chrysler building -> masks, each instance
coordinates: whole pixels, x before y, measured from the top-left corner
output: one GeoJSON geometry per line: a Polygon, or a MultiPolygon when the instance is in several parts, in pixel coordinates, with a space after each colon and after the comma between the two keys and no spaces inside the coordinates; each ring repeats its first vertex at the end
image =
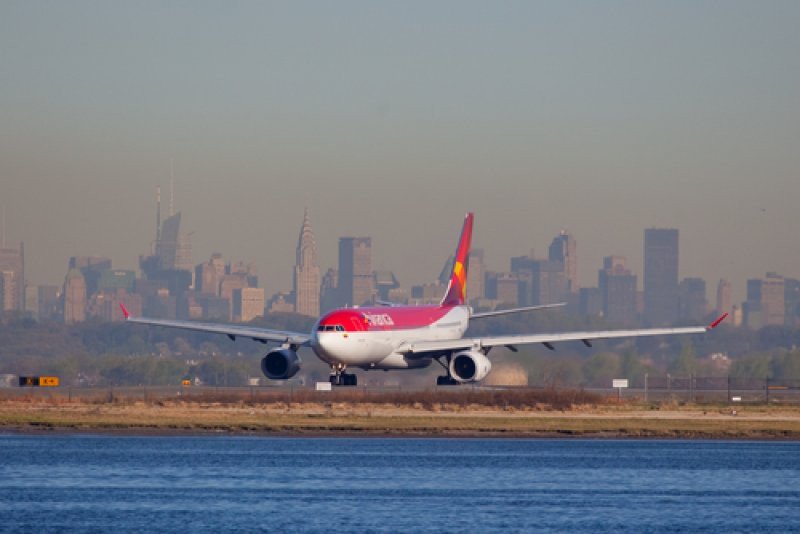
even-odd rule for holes
{"type": "Polygon", "coordinates": [[[299,237],[296,253],[296,263],[294,271],[293,288],[295,300],[295,312],[307,316],[318,317],[320,313],[320,269],[317,263],[315,239],[308,215],[308,211],[304,210],[304,218],[299,237]]]}

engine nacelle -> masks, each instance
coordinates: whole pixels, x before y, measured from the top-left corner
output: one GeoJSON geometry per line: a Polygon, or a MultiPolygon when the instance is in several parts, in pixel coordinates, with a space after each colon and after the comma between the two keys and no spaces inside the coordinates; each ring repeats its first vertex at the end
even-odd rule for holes
{"type": "Polygon", "coordinates": [[[292,378],[299,371],[301,364],[300,359],[295,351],[289,348],[276,348],[268,353],[261,361],[261,368],[264,375],[270,379],[277,380],[292,378]]]}
{"type": "Polygon", "coordinates": [[[453,378],[460,383],[475,382],[483,379],[487,376],[491,369],[491,362],[485,355],[479,352],[459,352],[451,360],[449,368],[450,373],[453,378]]]}

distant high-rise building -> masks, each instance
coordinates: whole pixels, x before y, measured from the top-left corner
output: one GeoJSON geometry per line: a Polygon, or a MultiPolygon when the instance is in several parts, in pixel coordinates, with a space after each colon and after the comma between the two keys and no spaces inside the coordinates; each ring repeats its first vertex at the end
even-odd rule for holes
{"type": "Polygon", "coordinates": [[[678,315],[678,298],[679,234],[677,229],[653,229],[645,229],[644,238],[644,313],[646,322],[653,326],[670,325],[676,322],[678,315]]]}
{"type": "Polygon", "coordinates": [[[583,315],[592,316],[604,315],[603,302],[603,298],[599,288],[594,287],[588,288],[582,288],[579,289],[579,313],[583,315]]]}
{"type": "Polygon", "coordinates": [[[558,262],[563,265],[563,271],[566,283],[566,291],[573,294],[578,292],[579,288],[577,268],[576,242],[573,236],[565,231],[562,231],[559,236],[554,238],[549,248],[549,261],[558,262]]]}
{"type": "Polygon", "coordinates": [[[339,257],[338,284],[340,300],[338,304],[354,306],[372,302],[375,290],[372,265],[371,242],[371,237],[342,237],[339,243],[339,257]]]}
{"type": "Polygon", "coordinates": [[[7,311],[23,311],[25,304],[24,248],[24,246],[21,242],[19,249],[9,248],[0,248],[0,312],[7,311]]]}
{"type": "Polygon", "coordinates": [[[99,282],[103,272],[112,269],[112,261],[109,257],[93,256],[74,256],[69,259],[68,269],[78,269],[83,276],[86,284],[87,298],[99,290],[99,282]]]}
{"type": "Polygon", "coordinates": [[[707,302],[706,297],[706,282],[701,278],[684,278],[679,285],[679,319],[698,323],[704,319],[706,315],[707,302]]]}
{"type": "Polygon", "coordinates": [[[224,265],[220,254],[214,254],[208,262],[202,263],[195,267],[195,290],[202,294],[218,296],[219,292],[219,280],[224,274],[224,265]],[[220,268],[214,263],[218,263],[220,268]]]}
{"type": "Polygon", "coordinates": [[[329,268],[322,278],[320,290],[320,300],[321,312],[326,312],[339,306],[338,270],[331,268],[329,268]]]}
{"type": "Polygon", "coordinates": [[[730,282],[725,279],[720,279],[717,287],[716,302],[716,314],[721,315],[724,313],[730,313],[732,309],[732,287],[730,282]]]}
{"type": "Polygon", "coordinates": [[[567,285],[564,270],[564,264],[559,261],[549,260],[537,260],[530,256],[511,257],[511,271],[518,274],[518,279],[521,285],[518,305],[540,305],[564,302],[567,296],[567,285]]]}
{"type": "Polygon", "coordinates": [[[69,270],[65,280],[63,292],[64,306],[64,321],[67,325],[85,321],[86,317],[87,298],[86,283],[83,275],[79,269],[74,268],[69,270]]]}
{"type": "Polygon", "coordinates": [[[508,306],[516,306],[520,304],[520,273],[510,272],[512,273],[498,273],[494,280],[495,290],[495,298],[500,304],[508,306]]]}
{"type": "Polygon", "coordinates": [[[375,286],[378,297],[384,301],[393,301],[390,295],[391,292],[399,288],[400,284],[393,272],[389,271],[375,271],[375,286]]]}
{"type": "Polygon", "coordinates": [[[485,298],[485,277],[486,269],[484,261],[484,249],[477,248],[470,251],[467,275],[467,297],[469,301],[485,298]]]}
{"type": "Polygon", "coordinates": [[[243,322],[249,322],[256,318],[264,316],[265,306],[265,292],[263,288],[242,288],[233,290],[233,302],[234,312],[233,310],[234,319],[243,322]]]}
{"type": "Polygon", "coordinates": [[[800,280],[787,278],[784,281],[785,322],[786,326],[795,327],[800,325],[800,280]]]}
{"type": "Polygon", "coordinates": [[[755,328],[771,325],[785,325],[785,283],[783,278],[775,273],[767,273],[764,279],[751,279],[747,281],[747,300],[744,304],[744,322],[748,327],[755,328]]]}
{"type": "Polygon", "coordinates": [[[621,256],[609,256],[604,259],[603,269],[598,271],[598,283],[604,317],[609,323],[628,325],[635,323],[637,318],[636,294],[637,290],[637,277],[626,267],[626,259],[621,256]]]}
{"type": "Polygon", "coordinates": [[[316,257],[316,243],[307,210],[306,210],[301,228],[296,251],[296,261],[293,280],[293,292],[295,296],[295,312],[307,316],[316,317],[320,315],[320,286],[321,282],[320,271],[316,257]]]}
{"type": "Polygon", "coordinates": [[[192,270],[191,251],[191,246],[188,234],[180,233],[181,213],[179,212],[163,221],[160,234],[155,246],[155,255],[158,259],[158,268],[161,270],[192,270]]]}
{"type": "Polygon", "coordinates": [[[26,296],[25,311],[34,319],[38,321],[45,321],[54,319],[57,315],[58,311],[59,287],[52,285],[39,285],[35,286],[26,286],[26,296]]]}
{"type": "Polygon", "coordinates": [[[239,290],[248,287],[247,278],[241,274],[225,274],[220,281],[220,287],[219,296],[229,302],[229,321],[233,319],[233,295],[235,290],[239,290]]]}

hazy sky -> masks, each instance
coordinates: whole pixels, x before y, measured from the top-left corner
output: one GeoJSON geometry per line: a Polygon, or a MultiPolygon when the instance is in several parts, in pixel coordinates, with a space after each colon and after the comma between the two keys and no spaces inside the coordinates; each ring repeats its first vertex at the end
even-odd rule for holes
{"type": "Polygon", "coordinates": [[[594,286],[603,255],[626,255],[642,284],[643,228],[653,226],[680,228],[680,276],[705,276],[712,302],[718,278],[731,278],[737,299],[744,297],[744,281],[770,270],[800,278],[800,23],[800,2],[373,2],[50,2],[0,1],[0,204],[6,207],[7,243],[26,242],[27,278],[32,283],[62,283],[69,255],[108,254],[119,268],[135,268],[155,237],[155,186],[168,189],[171,158],[174,162],[177,207],[191,236],[195,264],[219,250],[227,259],[255,261],[267,292],[290,289],[295,247],[305,205],[310,209],[323,269],[336,264],[337,239],[344,235],[372,235],[375,268],[394,270],[404,285],[432,281],[453,249],[465,210],[476,211],[475,245],[485,248],[490,269],[508,270],[508,258],[534,249],[541,255],[562,227],[576,235],[581,283],[594,286]]]}

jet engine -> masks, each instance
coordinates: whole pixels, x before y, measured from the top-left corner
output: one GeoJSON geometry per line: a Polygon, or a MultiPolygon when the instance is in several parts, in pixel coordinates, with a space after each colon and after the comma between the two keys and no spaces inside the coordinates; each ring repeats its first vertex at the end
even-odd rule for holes
{"type": "Polygon", "coordinates": [[[456,354],[451,360],[449,370],[452,377],[458,382],[463,383],[480,381],[487,376],[491,369],[491,363],[485,355],[479,352],[469,352],[465,351],[456,354]]]}
{"type": "Polygon", "coordinates": [[[292,378],[299,371],[301,363],[300,359],[295,351],[289,348],[276,348],[268,353],[261,361],[261,368],[264,375],[270,379],[276,380],[292,378]]]}

